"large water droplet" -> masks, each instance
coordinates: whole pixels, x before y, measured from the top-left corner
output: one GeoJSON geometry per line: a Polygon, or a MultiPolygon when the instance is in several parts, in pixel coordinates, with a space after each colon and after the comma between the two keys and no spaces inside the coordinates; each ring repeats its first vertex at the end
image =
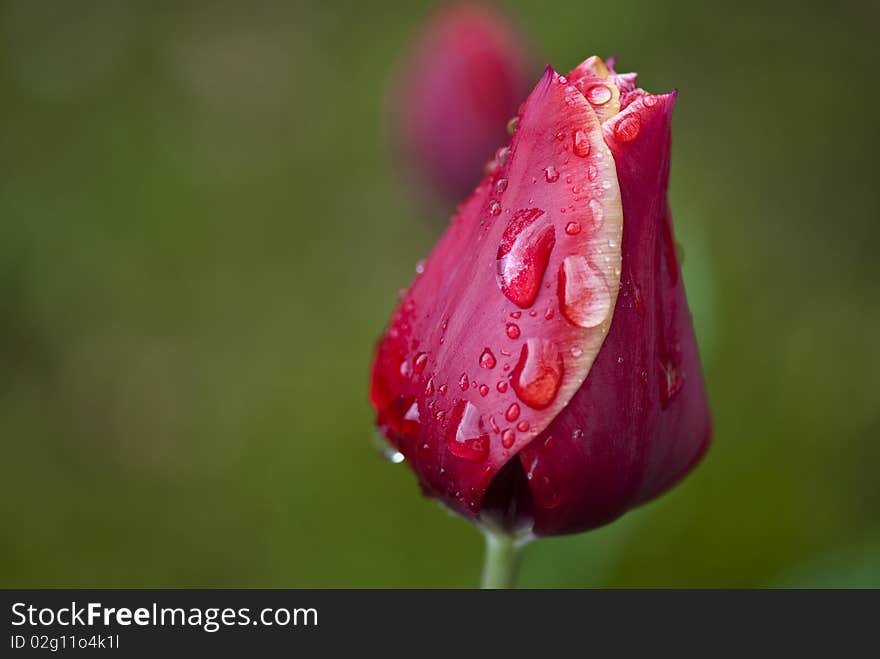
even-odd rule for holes
{"type": "Polygon", "coordinates": [[[587,100],[593,105],[603,105],[612,99],[612,92],[608,87],[602,84],[598,84],[591,87],[587,90],[587,100]]]}
{"type": "Polygon", "coordinates": [[[460,399],[454,406],[449,432],[447,436],[447,446],[452,455],[471,461],[484,461],[488,455],[490,438],[485,429],[479,410],[471,403],[460,399]]]}
{"type": "Polygon", "coordinates": [[[588,156],[591,150],[591,146],[588,138],[586,134],[583,130],[577,129],[573,135],[573,151],[575,155],[583,158],[588,156]]]}
{"type": "Polygon", "coordinates": [[[491,369],[495,367],[496,363],[496,359],[490,348],[486,347],[480,356],[479,363],[481,367],[487,369],[491,369]]]}
{"type": "Polygon", "coordinates": [[[620,142],[629,142],[635,139],[638,135],[640,128],[640,121],[638,115],[634,114],[627,114],[619,120],[614,129],[615,138],[620,142]]]}
{"type": "Polygon", "coordinates": [[[516,420],[519,416],[520,412],[520,406],[516,403],[512,403],[508,408],[505,413],[505,417],[508,421],[512,422],[516,420]]]}
{"type": "Polygon", "coordinates": [[[506,327],[506,332],[507,336],[511,339],[517,339],[520,335],[520,329],[518,325],[514,323],[508,323],[506,327]]]}
{"type": "Polygon", "coordinates": [[[518,397],[527,405],[535,409],[543,409],[550,405],[555,398],[560,386],[563,374],[563,360],[557,348],[550,340],[534,338],[528,340],[522,348],[519,360],[512,374],[512,385],[518,397]]]}
{"type": "Polygon", "coordinates": [[[555,241],[555,227],[551,224],[540,224],[536,221],[545,213],[540,209],[533,208],[516,211],[505,230],[497,255],[497,269],[499,284],[504,295],[512,302],[523,309],[531,306],[537,296],[555,241]]]}
{"type": "Polygon", "coordinates": [[[421,374],[424,370],[428,360],[427,354],[423,352],[419,352],[416,356],[414,360],[414,369],[417,374],[421,374]]]}
{"type": "Polygon", "coordinates": [[[571,235],[575,235],[581,232],[581,227],[579,223],[575,221],[567,223],[565,230],[566,234],[571,235]]]}
{"type": "Polygon", "coordinates": [[[545,180],[549,183],[553,183],[559,180],[560,175],[557,169],[552,165],[548,165],[544,170],[545,180]]]}
{"type": "Polygon", "coordinates": [[[502,446],[507,449],[511,448],[515,442],[515,432],[509,428],[504,430],[501,436],[502,442],[502,446]]]}
{"type": "Polygon", "coordinates": [[[558,294],[561,311],[568,321],[580,327],[589,328],[599,325],[608,317],[611,305],[611,294],[602,274],[593,268],[583,255],[573,255],[565,258],[560,266],[558,277],[558,294]]]}

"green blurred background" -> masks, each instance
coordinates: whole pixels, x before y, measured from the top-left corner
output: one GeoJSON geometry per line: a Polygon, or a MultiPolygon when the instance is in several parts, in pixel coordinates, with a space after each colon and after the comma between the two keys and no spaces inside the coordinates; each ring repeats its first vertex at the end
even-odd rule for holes
{"type": "MultiPolygon", "coordinates": [[[[366,387],[371,348],[417,260],[428,252],[452,208],[432,207],[408,192],[389,152],[385,113],[390,74],[432,5],[424,2],[178,2],[14,0],[0,6],[0,586],[468,587],[477,584],[482,540],[473,528],[421,497],[408,469],[382,460],[375,450],[366,387]]],[[[880,586],[880,282],[876,122],[877,2],[839,3],[536,0],[506,4],[543,60],[564,71],[591,53],[616,54],[622,70],[639,70],[642,85],[656,92],[678,87],[671,196],[715,420],[714,445],[701,467],[674,491],[601,531],[534,543],[526,552],[521,583],[530,587],[819,585],[880,586]]]]}

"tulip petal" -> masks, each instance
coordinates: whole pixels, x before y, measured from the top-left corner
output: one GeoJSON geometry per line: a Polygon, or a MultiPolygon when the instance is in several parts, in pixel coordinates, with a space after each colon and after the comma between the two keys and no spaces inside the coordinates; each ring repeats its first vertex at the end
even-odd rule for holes
{"type": "Polygon", "coordinates": [[[675,249],[667,195],[670,149],[670,120],[676,94],[652,96],[643,93],[602,127],[616,163],[625,217],[623,236],[623,267],[618,300],[609,334],[584,384],[566,408],[540,436],[519,453],[534,503],[534,533],[541,535],[577,532],[605,524],[635,505],[657,496],[685,475],[701,457],[708,446],[711,424],[696,344],[675,249]]]}
{"type": "Polygon", "coordinates": [[[376,351],[370,397],[378,412],[380,427],[417,473],[424,490],[465,515],[477,518],[487,486],[503,466],[547,427],[581,387],[610,327],[620,282],[622,217],[615,165],[598,119],[583,93],[549,68],[525,103],[510,146],[499,151],[496,166],[465,203],[407,291],[376,351]]]}

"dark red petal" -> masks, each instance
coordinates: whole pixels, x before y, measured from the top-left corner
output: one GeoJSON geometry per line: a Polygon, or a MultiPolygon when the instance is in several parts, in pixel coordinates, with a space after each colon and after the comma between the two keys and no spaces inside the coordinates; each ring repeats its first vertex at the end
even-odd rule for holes
{"type": "Polygon", "coordinates": [[[675,94],[655,96],[643,95],[603,126],[605,138],[615,157],[624,210],[623,263],[619,294],[611,328],[587,378],[566,408],[540,436],[518,454],[531,489],[536,534],[544,535],[575,532],[605,524],[632,507],[656,496],[686,475],[706,450],[712,429],[696,344],[675,249],[667,197],[670,148],[670,121],[675,94]]]}
{"type": "Polygon", "coordinates": [[[478,515],[485,490],[502,467],[549,424],[581,386],[608,330],[619,284],[622,215],[614,163],[596,116],[581,92],[549,68],[525,103],[510,147],[500,150],[494,169],[461,208],[404,297],[378,347],[373,372],[371,399],[376,407],[380,426],[418,475],[426,492],[441,498],[453,508],[471,516],[478,515]]]}

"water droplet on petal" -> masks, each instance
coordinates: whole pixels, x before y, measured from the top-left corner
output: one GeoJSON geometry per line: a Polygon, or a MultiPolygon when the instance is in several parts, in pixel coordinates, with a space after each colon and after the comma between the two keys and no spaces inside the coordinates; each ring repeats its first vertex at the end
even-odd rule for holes
{"type": "Polygon", "coordinates": [[[462,373],[459,380],[459,386],[462,391],[467,391],[469,384],[468,377],[466,373],[462,373]]]}
{"type": "Polygon", "coordinates": [[[439,387],[439,392],[441,396],[445,396],[448,390],[448,386],[444,384],[439,387]]]}
{"type": "Polygon", "coordinates": [[[606,85],[598,84],[591,87],[587,90],[587,100],[593,105],[603,105],[612,99],[612,92],[606,85]]]}
{"type": "Polygon", "coordinates": [[[560,175],[557,169],[553,165],[549,165],[544,169],[544,173],[545,179],[548,183],[553,183],[559,180],[560,175]]]}
{"type": "Polygon", "coordinates": [[[499,149],[496,153],[496,158],[499,164],[504,165],[507,161],[510,155],[510,148],[505,146],[499,149]]]}
{"type": "Polygon", "coordinates": [[[602,224],[604,217],[602,206],[598,199],[593,198],[588,202],[588,206],[592,214],[592,221],[594,226],[598,228],[602,224]]]}
{"type": "Polygon", "coordinates": [[[486,397],[487,396],[489,392],[489,387],[484,384],[479,386],[479,392],[482,397],[486,397]]]}
{"type": "Polygon", "coordinates": [[[640,128],[640,121],[638,115],[634,114],[627,114],[619,120],[614,129],[615,138],[620,142],[629,142],[635,139],[638,135],[640,128]]]}
{"type": "Polygon", "coordinates": [[[582,356],[583,352],[583,350],[577,347],[574,347],[571,349],[571,353],[573,357],[578,358],[582,356]]]}
{"type": "Polygon", "coordinates": [[[427,354],[423,352],[419,352],[416,356],[414,360],[414,370],[417,374],[421,374],[424,370],[428,360],[427,354]]]}
{"type": "Polygon", "coordinates": [[[496,359],[490,348],[486,347],[480,357],[479,362],[480,366],[485,369],[491,369],[495,367],[496,363],[496,359]]]}
{"type": "Polygon", "coordinates": [[[410,407],[409,407],[404,416],[404,420],[418,425],[420,422],[419,412],[417,403],[414,401],[410,407]]]}
{"type": "Polygon", "coordinates": [[[592,149],[588,138],[586,134],[583,130],[578,129],[574,132],[573,139],[573,150],[574,154],[582,158],[587,157],[592,149]]]}
{"type": "Polygon", "coordinates": [[[488,455],[490,438],[484,427],[480,413],[476,406],[464,400],[458,400],[453,408],[453,415],[447,440],[447,446],[452,455],[471,461],[484,461],[488,455]]]}
{"type": "Polygon", "coordinates": [[[514,323],[508,323],[506,329],[507,336],[511,339],[517,339],[520,335],[520,329],[518,325],[514,323]]]}
{"type": "Polygon", "coordinates": [[[512,422],[516,420],[519,416],[520,412],[520,406],[516,403],[512,403],[508,408],[505,413],[505,417],[508,421],[512,422]]]}
{"type": "Polygon", "coordinates": [[[508,385],[506,381],[502,380],[497,383],[496,388],[497,389],[499,393],[504,393],[508,390],[508,385]]]}
{"type": "Polygon", "coordinates": [[[588,181],[595,181],[598,175],[598,169],[596,165],[591,162],[588,166],[587,171],[588,181]]]}
{"type": "Polygon", "coordinates": [[[426,384],[425,395],[429,397],[433,396],[435,392],[434,380],[431,377],[426,384]]]}
{"type": "Polygon", "coordinates": [[[492,200],[489,204],[488,208],[489,212],[492,216],[496,216],[500,215],[501,211],[501,205],[497,200],[492,200]]]}
{"type": "Polygon", "coordinates": [[[654,106],[657,104],[658,100],[656,96],[651,94],[647,94],[642,97],[643,105],[649,108],[654,106]]]}
{"type": "Polygon", "coordinates": [[[672,361],[668,361],[664,367],[662,376],[661,403],[665,408],[679,392],[683,386],[684,382],[684,374],[678,365],[672,361]]]}
{"type": "Polygon", "coordinates": [[[496,193],[501,194],[506,190],[508,186],[508,179],[504,178],[500,178],[496,183],[496,193]]]}
{"type": "Polygon", "coordinates": [[[506,128],[509,135],[513,135],[518,125],[519,121],[519,117],[515,116],[508,121],[506,128]]]}
{"type": "Polygon", "coordinates": [[[525,432],[529,430],[530,425],[528,421],[523,420],[518,423],[516,427],[520,432],[525,432]]]}
{"type": "Polygon", "coordinates": [[[511,448],[515,442],[515,432],[509,428],[504,430],[501,436],[502,442],[502,446],[507,449],[511,448]]]}
{"type": "Polygon", "coordinates": [[[581,232],[581,227],[579,223],[575,221],[567,223],[565,230],[566,234],[571,235],[575,235],[581,232]]]}
{"type": "Polygon", "coordinates": [[[565,258],[560,266],[558,277],[558,295],[562,314],[573,324],[587,329],[601,324],[607,317],[611,309],[611,294],[602,274],[594,269],[583,255],[573,255],[565,258]]]}
{"type": "Polygon", "coordinates": [[[523,309],[531,306],[537,296],[555,241],[555,230],[553,224],[541,224],[536,221],[545,213],[537,207],[518,211],[512,217],[503,235],[497,254],[497,272],[499,284],[503,294],[512,302],[523,309]]]}
{"type": "Polygon", "coordinates": [[[519,360],[512,374],[512,385],[519,399],[529,406],[535,409],[543,409],[550,405],[555,398],[561,384],[563,373],[563,362],[560,353],[550,340],[534,338],[528,340],[522,348],[519,360]]]}

